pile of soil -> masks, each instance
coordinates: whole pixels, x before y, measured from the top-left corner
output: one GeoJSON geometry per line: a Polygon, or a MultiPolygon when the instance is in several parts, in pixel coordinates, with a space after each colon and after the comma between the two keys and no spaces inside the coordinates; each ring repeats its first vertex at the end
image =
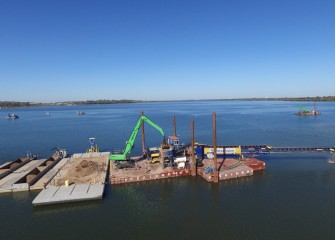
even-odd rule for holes
{"type": "Polygon", "coordinates": [[[64,185],[66,180],[69,180],[69,184],[84,184],[95,183],[100,180],[104,176],[100,174],[105,172],[107,167],[105,162],[102,161],[103,157],[85,157],[77,159],[79,158],[70,160],[58,176],[54,179],[52,184],[56,186],[60,186],[64,185]]]}
{"type": "Polygon", "coordinates": [[[94,162],[85,160],[82,160],[78,166],[77,165],[75,171],[75,176],[79,178],[82,177],[88,176],[97,171],[98,169],[98,164],[94,162]]]}
{"type": "Polygon", "coordinates": [[[16,166],[20,164],[18,163],[13,163],[10,165],[10,169],[12,169],[16,167],[16,166]]]}

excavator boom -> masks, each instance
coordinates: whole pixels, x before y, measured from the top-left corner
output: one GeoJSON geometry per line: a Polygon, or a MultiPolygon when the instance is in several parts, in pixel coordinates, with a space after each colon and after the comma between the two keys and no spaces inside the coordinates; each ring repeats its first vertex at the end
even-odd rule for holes
{"type": "Polygon", "coordinates": [[[165,139],[164,131],[160,127],[147,117],[143,115],[141,115],[136,124],[134,130],[133,130],[131,135],[126,144],[125,148],[122,153],[112,154],[110,156],[110,160],[119,161],[126,161],[134,145],[134,143],[136,139],[136,137],[141,126],[143,121],[144,121],[151,125],[152,126],[161,133],[161,134],[165,139]]]}

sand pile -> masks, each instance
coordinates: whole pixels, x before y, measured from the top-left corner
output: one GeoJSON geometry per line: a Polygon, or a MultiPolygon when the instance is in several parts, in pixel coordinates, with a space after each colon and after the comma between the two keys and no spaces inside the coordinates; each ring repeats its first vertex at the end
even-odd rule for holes
{"type": "Polygon", "coordinates": [[[99,181],[103,181],[107,167],[105,160],[106,156],[96,157],[89,157],[85,156],[85,157],[71,159],[68,164],[66,164],[64,169],[60,171],[59,175],[53,179],[53,184],[57,186],[64,185],[65,181],[69,180],[70,184],[91,183],[95,183],[99,181]]]}
{"type": "Polygon", "coordinates": [[[86,160],[82,160],[78,166],[76,166],[75,171],[75,176],[79,178],[80,177],[84,177],[90,175],[98,170],[98,164],[95,162],[86,160]]]}

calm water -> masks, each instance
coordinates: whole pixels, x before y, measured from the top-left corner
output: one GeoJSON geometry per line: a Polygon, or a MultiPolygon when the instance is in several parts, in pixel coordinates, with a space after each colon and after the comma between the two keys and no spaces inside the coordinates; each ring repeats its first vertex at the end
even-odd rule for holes
{"type": "MultiPolygon", "coordinates": [[[[274,154],[261,157],[268,165],[265,173],[252,177],[213,184],[209,184],[199,177],[187,177],[183,178],[115,186],[107,185],[104,200],[89,202],[40,207],[33,207],[31,203],[38,192],[7,194],[0,194],[0,209],[1,239],[179,239],[335,239],[334,221],[335,217],[335,165],[327,162],[331,154],[274,154]]],[[[190,121],[194,118],[196,139],[202,143],[212,143],[211,112],[217,112],[218,144],[267,144],[275,146],[335,146],[335,103],[319,103],[318,108],[323,114],[317,117],[300,117],[293,115],[302,103],[288,102],[192,102],[154,103],[119,105],[103,105],[72,107],[27,108],[12,109],[21,119],[11,121],[4,119],[9,110],[0,109],[0,164],[26,155],[27,150],[40,155],[40,159],[51,156],[53,147],[67,148],[70,153],[83,152],[89,147],[88,137],[96,137],[100,149],[107,151],[123,147],[131,132],[141,111],[163,128],[168,136],[172,134],[172,115],[177,116],[177,132],[184,143],[190,140],[190,121]],[[75,111],[85,111],[87,115],[81,116],[75,115],[75,111]],[[46,116],[44,112],[50,112],[51,116],[46,116]]],[[[162,139],[159,133],[150,126],[146,126],[146,141],[148,146],[158,145],[162,139]]],[[[139,135],[133,151],[134,155],[141,153],[141,144],[139,135]]],[[[312,108],[313,104],[307,104],[303,106],[312,108]]]]}

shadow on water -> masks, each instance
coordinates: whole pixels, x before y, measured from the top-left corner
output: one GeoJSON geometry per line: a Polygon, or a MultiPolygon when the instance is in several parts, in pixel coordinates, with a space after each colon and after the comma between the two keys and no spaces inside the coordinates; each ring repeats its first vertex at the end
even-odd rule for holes
{"type": "Polygon", "coordinates": [[[47,214],[56,213],[58,214],[62,212],[77,211],[83,210],[92,209],[103,206],[103,200],[90,200],[92,201],[77,202],[67,203],[63,203],[48,205],[34,206],[33,209],[33,214],[36,215],[40,215],[47,214]]]}

